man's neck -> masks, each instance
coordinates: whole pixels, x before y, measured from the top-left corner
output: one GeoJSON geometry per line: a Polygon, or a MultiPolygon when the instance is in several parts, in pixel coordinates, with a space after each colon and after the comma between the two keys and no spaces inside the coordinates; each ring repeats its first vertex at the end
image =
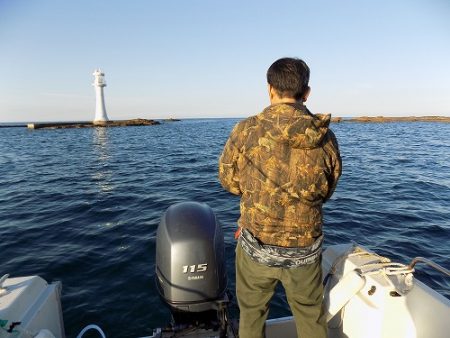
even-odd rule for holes
{"type": "Polygon", "coordinates": [[[299,101],[293,98],[281,98],[274,96],[276,97],[271,98],[271,101],[270,99],[272,106],[273,104],[290,103],[295,103],[299,102],[299,101]]]}

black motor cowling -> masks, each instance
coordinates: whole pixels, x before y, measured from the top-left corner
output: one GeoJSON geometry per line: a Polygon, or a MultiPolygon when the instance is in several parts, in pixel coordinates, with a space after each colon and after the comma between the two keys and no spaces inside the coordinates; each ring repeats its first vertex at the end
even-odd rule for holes
{"type": "Polygon", "coordinates": [[[156,283],[161,297],[175,312],[191,312],[195,313],[218,309],[226,297],[227,278],[224,257],[224,241],[222,229],[210,207],[206,204],[193,202],[182,202],[169,207],[162,217],[157,232],[156,255],[156,283]]]}

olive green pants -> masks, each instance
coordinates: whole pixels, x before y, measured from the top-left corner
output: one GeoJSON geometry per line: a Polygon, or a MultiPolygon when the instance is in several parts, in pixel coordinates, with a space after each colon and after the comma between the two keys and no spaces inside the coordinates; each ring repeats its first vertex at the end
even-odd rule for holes
{"type": "Polygon", "coordinates": [[[242,250],[241,246],[237,243],[236,252],[236,291],[240,313],[239,338],[259,338],[264,337],[265,323],[269,310],[269,303],[274,293],[277,284],[280,280],[286,292],[287,299],[296,324],[298,338],[327,338],[327,328],[326,321],[322,306],[323,292],[322,280],[321,259],[315,263],[297,268],[287,269],[283,268],[269,267],[254,261],[242,250]]]}

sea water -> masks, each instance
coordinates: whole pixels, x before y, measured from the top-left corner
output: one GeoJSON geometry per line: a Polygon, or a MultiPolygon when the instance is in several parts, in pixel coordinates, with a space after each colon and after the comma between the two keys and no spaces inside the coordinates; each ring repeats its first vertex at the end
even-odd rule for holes
{"type": "MultiPolygon", "coordinates": [[[[28,130],[24,128],[0,128],[0,275],[9,273],[12,277],[37,274],[49,281],[62,281],[62,303],[67,337],[75,337],[84,326],[93,323],[102,327],[108,337],[136,337],[150,334],[152,328],[163,326],[169,322],[169,312],[161,303],[155,285],[155,235],[161,215],[171,204],[190,200],[204,202],[211,206],[224,229],[229,289],[234,292],[234,233],[239,212],[239,199],[223,190],[217,180],[217,163],[224,144],[237,119],[194,119],[143,127],[99,128],[52,130],[28,130]]],[[[345,122],[331,125],[339,141],[343,164],[343,174],[333,197],[324,207],[325,219],[325,245],[354,242],[406,264],[415,256],[425,256],[450,270],[450,123],[363,123],[345,122]]],[[[450,284],[448,278],[428,267],[419,264],[416,277],[450,298],[450,284]]],[[[270,318],[289,315],[288,306],[280,287],[271,304],[270,318]]]]}

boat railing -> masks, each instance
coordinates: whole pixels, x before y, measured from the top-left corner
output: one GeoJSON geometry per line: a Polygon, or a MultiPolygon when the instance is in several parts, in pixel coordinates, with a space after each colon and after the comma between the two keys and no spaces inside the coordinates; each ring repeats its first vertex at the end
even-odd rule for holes
{"type": "Polygon", "coordinates": [[[411,262],[409,265],[409,268],[414,269],[415,265],[418,263],[424,263],[432,267],[438,271],[450,277],[450,270],[449,270],[434,262],[430,260],[423,257],[415,257],[411,262]]]}

